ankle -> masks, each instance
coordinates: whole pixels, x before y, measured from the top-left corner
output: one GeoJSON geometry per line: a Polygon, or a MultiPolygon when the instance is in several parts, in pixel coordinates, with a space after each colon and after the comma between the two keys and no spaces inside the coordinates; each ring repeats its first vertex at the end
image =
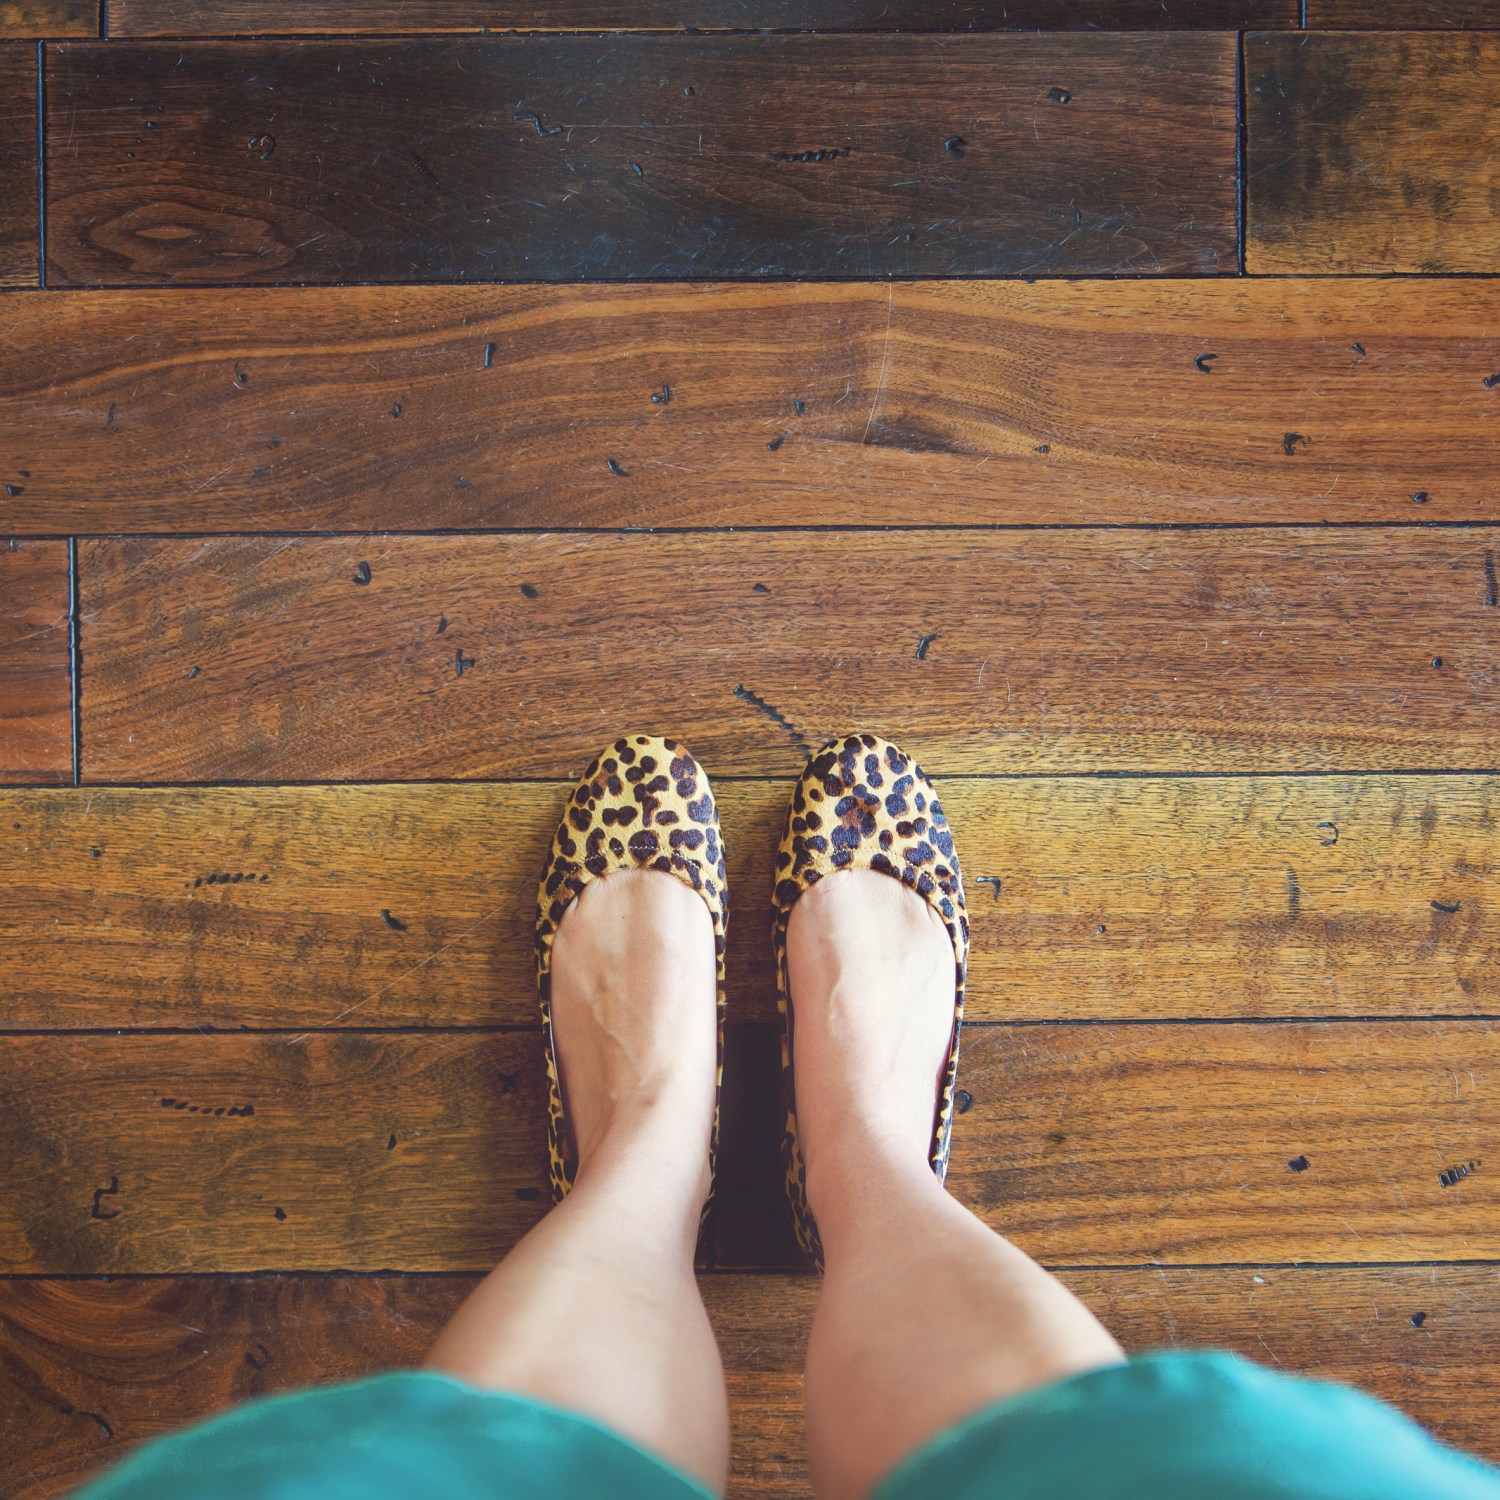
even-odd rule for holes
{"type": "Polygon", "coordinates": [[[595,1117],[579,1141],[578,1180],[600,1181],[622,1175],[651,1180],[654,1196],[679,1205],[695,1222],[710,1189],[709,1143],[712,1111],[701,1109],[699,1100],[682,1097],[682,1091],[672,1090],[612,1102],[595,1117]]]}
{"type": "Polygon", "coordinates": [[[927,1157],[927,1144],[914,1142],[909,1132],[886,1120],[848,1119],[838,1128],[818,1136],[815,1149],[803,1152],[808,1203],[824,1237],[838,1226],[859,1218],[869,1206],[889,1201],[893,1193],[913,1189],[923,1191],[938,1186],[927,1157]]]}
{"type": "Polygon", "coordinates": [[[667,1166],[696,1159],[699,1144],[705,1157],[711,1127],[712,1091],[693,1086],[697,1080],[675,1080],[625,1096],[593,1099],[584,1119],[574,1118],[580,1163],[599,1155],[644,1154],[659,1157],[667,1166]]]}

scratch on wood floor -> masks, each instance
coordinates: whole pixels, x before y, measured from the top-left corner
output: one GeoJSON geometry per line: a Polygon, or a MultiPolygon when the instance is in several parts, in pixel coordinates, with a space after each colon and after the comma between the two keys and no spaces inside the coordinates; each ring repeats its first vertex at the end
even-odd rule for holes
{"type": "Polygon", "coordinates": [[[880,367],[867,421],[861,440],[861,444],[865,443],[874,424],[888,372],[893,314],[894,292],[894,278],[888,281],[888,298],[887,315],[880,367]]]}
{"type": "MultiPolygon", "coordinates": [[[[322,1029],[334,1027],[349,1015],[378,1000],[385,994],[430,964],[447,951],[463,941],[482,926],[498,917],[503,908],[497,907],[484,913],[478,920],[368,996],[347,1007],[332,1018],[322,1029]]],[[[300,1033],[288,1038],[284,1044],[290,1046],[306,1039],[312,1033],[300,1033]]]]}

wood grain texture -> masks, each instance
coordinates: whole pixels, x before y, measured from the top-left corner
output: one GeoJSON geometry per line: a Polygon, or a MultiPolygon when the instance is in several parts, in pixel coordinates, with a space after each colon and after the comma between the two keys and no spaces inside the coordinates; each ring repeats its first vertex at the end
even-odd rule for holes
{"type": "MultiPolygon", "coordinates": [[[[0,783],[53,783],[71,779],[73,767],[71,662],[69,633],[70,593],[69,545],[65,541],[24,541],[0,538],[0,783]]],[[[0,497],[0,516],[6,502],[0,497]]]]}
{"type": "Polygon", "coordinates": [[[1492,273],[1500,269],[1500,239],[1494,232],[1500,196],[1500,166],[1490,149],[1490,123],[1500,102],[1500,41],[1481,32],[1465,35],[1418,33],[1363,34],[1311,31],[1246,37],[1248,192],[1245,267],[1258,273],[1492,273]]]}
{"type": "Polygon", "coordinates": [[[1500,704],[1494,548],[1488,530],[1331,531],[1313,528],[1265,532],[1006,531],[978,533],[825,533],[630,535],[85,540],[79,545],[83,656],[83,775],[89,782],[577,776],[599,745],[640,724],[682,737],[714,774],[795,775],[811,747],[855,725],[906,743],[932,772],[1488,769],[1500,704]]]}
{"type": "MultiPolygon", "coordinates": [[[[531,1025],[535,1020],[532,916],[536,881],[568,788],[563,784],[30,791],[0,795],[0,1013],[11,1028],[531,1025]]],[[[1496,778],[1443,776],[1124,780],[951,780],[941,788],[968,880],[972,926],[969,1014],[975,1020],[1488,1014],[1500,1011],[1500,904],[1494,856],[1500,785],[1496,778]]],[[[769,894],[788,782],[762,781],[718,786],[735,908],[729,931],[729,999],[733,1021],[773,1021],[769,894]]]]}
{"type": "Polygon", "coordinates": [[[57,292],[0,299],[0,478],[32,476],[2,510],[12,531],[44,533],[724,525],[918,524],[1495,520],[1500,400],[1500,286],[1479,281],[1206,281],[1116,282],[1105,298],[1091,282],[282,289],[57,292]]]}
{"type": "MultiPolygon", "coordinates": [[[[0,1282],[0,1359],[11,1398],[0,1413],[0,1488],[14,1500],[50,1500],[137,1443],[251,1397],[416,1364],[473,1283],[452,1277],[283,1277],[0,1282]]],[[[1500,1272],[1495,1267],[1245,1268],[1069,1271],[1063,1277],[1132,1351],[1171,1347],[1228,1347],[1270,1366],[1359,1385],[1406,1410],[1447,1442],[1500,1458],[1490,1353],[1500,1333],[1500,1272]]],[[[776,1500],[808,1494],[802,1431],[801,1363],[819,1283],[807,1276],[710,1275],[699,1282],[723,1350],[731,1398],[732,1496],[776,1500]]]]}
{"type": "Polygon", "coordinates": [[[0,39],[91,37],[99,35],[99,0],[0,0],[0,39]]]}
{"type": "MultiPolygon", "coordinates": [[[[1492,1021],[979,1026],[965,1029],[958,1081],[960,1098],[948,1184],[952,1194],[1046,1265],[1491,1259],[1500,1229],[1500,1177],[1486,1166],[1500,1120],[1500,1052],[1492,1021]]],[[[719,1267],[800,1266],[780,1173],[779,1034],[770,1026],[734,1028],[726,1058],[723,1147],[716,1221],[719,1267]]]]}
{"type": "MultiPolygon", "coordinates": [[[[536,1032],[312,1035],[12,1036],[0,1040],[0,1119],[5,1121],[12,1185],[0,1207],[0,1271],[47,1274],[311,1269],[485,1270],[544,1211],[543,1069],[536,1032]]],[[[959,1198],[1048,1264],[1490,1259],[1500,1254],[1500,1176],[1490,1167],[1500,1126],[1500,1044],[1489,1021],[977,1026],[966,1032],[960,1085],[973,1099],[959,1118],[949,1184],[959,1198]]],[[[721,1265],[784,1264],[774,1230],[786,1212],[776,1167],[774,1027],[734,1028],[718,1228],[721,1265]]]]}
{"type": "Polygon", "coordinates": [[[1236,269],[1236,56],[1233,36],[1198,32],[1082,36],[618,38],[484,38],[443,40],[61,44],[47,50],[47,254],[53,284],[630,279],[1212,272],[1236,269]]]}
{"type": "Polygon", "coordinates": [[[1500,9],[1495,0],[1307,0],[1307,24],[1311,27],[1345,30],[1362,29],[1374,30],[1459,28],[1464,29],[1492,29],[1500,27],[1500,9]]]}
{"type": "Polygon", "coordinates": [[[572,0],[564,9],[533,0],[236,0],[113,0],[110,10],[110,36],[475,32],[488,31],[697,30],[922,31],[1225,29],[1298,25],[1298,0],[808,0],[648,0],[572,0]]]}
{"type": "MultiPolygon", "coordinates": [[[[38,284],[40,260],[37,160],[37,52],[33,46],[0,42],[0,287],[34,287],[38,284]]],[[[0,525],[7,524],[4,502],[0,500],[0,525]]],[[[0,37],[5,36],[4,13],[0,8],[0,37]]]]}
{"type": "Polygon", "coordinates": [[[220,1037],[11,1037],[0,1045],[13,1070],[0,1087],[12,1139],[14,1199],[0,1214],[0,1267],[7,1271],[249,1270],[264,1267],[327,1269],[484,1269],[512,1245],[546,1208],[545,1083],[538,1033],[220,1037]]]}

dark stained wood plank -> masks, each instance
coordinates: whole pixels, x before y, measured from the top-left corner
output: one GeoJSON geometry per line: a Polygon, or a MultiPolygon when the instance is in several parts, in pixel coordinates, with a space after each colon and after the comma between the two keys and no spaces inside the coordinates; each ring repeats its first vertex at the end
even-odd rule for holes
{"type": "Polygon", "coordinates": [[[99,34],[99,0],[0,0],[0,39],[36,38],[93,37],[99,34]]]}
{"type": "MultiPolygon", "coordinates": [[[[0,287],[38,285],[40,256],[38,200],[37,51],[31,45],[0,43],[0,287]]],[[[0,36],[6,35],[4,10],[0,10],[0,36]]],[[[0,501],[0,525],[8,524],[5,509],[0,501]]]]}
{"type": "Polygon", "coordinates": [[[793,775],[816,744],[856,725],[906,742],[933,772],[1485,769],[1496,751],[1496,550],[1488,530],[1333,531],[1313,528],[1259,532],[1036,531],[732,535],[612,534],[497,537],[94,539],[80,543],[84,778],[90,782],[577,776],[599,745],[642,724],[683,737],[713,774],[793,775]]]}
{"type": "MultiPolygon", "coordinates": [[[[780,1071],[780,1034],[777,1024],[727,1029],[721,1096],[721,1138],[712,1226],[716,1267],[809,1268],[796,1240],[786,1199],[781,1141],[786,1118],[780,1071]]],[[[970,1114],[976,1094],[974,1062],[976,1027],[970,1026],[961,1039],[964,1095],[958,1099],[962,1115],[970,1114]]],[[[966,1136],[968,1120],[955,1118],[954,1152],[966,1136]]]]}
{"type": "MultiPolygon", "coordinates": [[[[0,1206],[0,1271],[49,1274],[313,1269],[483,1270],[544,1211],[543,1070],[536,1032],[418,1034],[12,1036],[0,1040],[0,1119],[5,1122],[9,1188],[0,1206]]],[[[959,1119],[950,1181],[955,1194],[1045,1262],[1068,1264],[1495,1259],[1500,1253],[1500,1175],[1489,1168],[1500,1127],[1500,1041],[1489,1022],[976,1026],[967,1033],[960,1084],[973,1099],[959,1119]]],[[[777,1263],[773,1226],[785,1210],[776,1167],[774,1027],[735,1028],[719,1226],[722,1265],[777,1263]]]]}
{"type": "Polygon", "coordinates": [[[1246,37],[1248,189],[1246,266],[1253,273],[1495,272],[1500,269],[1500,240],[1495,233],[1495,205],[1500,199],[1500,166],[1490,148],[1491,123],[1500,104],[1500,41],[1481,32],[1467,35],[1304,32],[1246,37]]]}
{"type": "MultiPolygon", "coordinates": [[[[251,1397],[416,1364],[474,1282],[457,1277],[280,1277],[0,1282],[0,1361],[12,1399],[0,1413],[0,1488],[15,1500],[48,1500],[142,1441],[251,1397]]],[[[1492,1351],[1500,1332],[1500,1271],[1493,1267],[1245,1268],[1068,1271],[1063,1278],[1134,1352],[1167,1347],[1228,1347],[1270,1366],[1359,1385],[1408,1411],[1446,1441],[1500,1458],[1492,1351]]],[[[724,1353],[731,1400],[733,1467],[730,1495],[769,1500],[808,1494],[803,1447],[801,1366],[819,1282],[808,1276],[710,1275],[699,1281],[724,1353]]]]}
{"type": "Polygon", "coordinates": [[[923,31],[1218,29],[1298,25],[1298,0],[1003,0],[770,0],[647,0],[571,0],[566,8],[542,5],[536,0],[296,0],[114,0],[110,12],[110,36],[469,32],[486,31],[698,30],[923,31]]]}
{"type": "MultiPolygon", "coordinates": [[[[73,770],[71,660],[69,629],[70,593],[69,547],[66,541],[23,541],[0,538],[0,783],[53,783],[71,779],[73,770]]],[[[23,475],[11,488],[20,489],[26,481],[23,475]]],[[[6,503],[0,490],[0,517],[6,503]]]]}
{"type": "MultiPolygon", "coordinates": [[[[62,1494],[100,1466],[117,1461],[129,1447],[244,1399],[420,1363],[438,1330],[472,1288],[474,1278],[410,1276],[400,1277],[291,1277],[0,1281],[0,1369],[10,1398],[0,1407],[0,1489],[13,1500],[37,1500],[62,1494]]],[[[801,1278],[787,1282],[790,1295],[801,1278]]]]}
{"type": "Polygon", "coordinates": [[[483,1270],[535,1222],[546,1206],[545,1081],[537,1032],[153,1037],[12,1037],[0,1041],[10,1071],[0,1085],[17,1194],[0,1213],[0,1270],[90,1272],[283,1268],[483,1270]]]}
{"type": "Polygon", "coordinates": [[[1197,281],[1113,283],[1106,298],[1092,282],[286,289],[57,292],[0,299],[0,479],[32,474],[3,510],[12,530],[47,533],[716,525],[871,524],[1493,520],[1500,391],[1484,384],[1500,365],[1500,287],[1484,281],[1197,281]]]}
{"type": "Polygon", "coordinates": [[[1307,24],[1312,27],[1346,30],[1353,29],[1381,30],[1462,28],[1479,29],[1500,27],[1500,9],[1495,0],[1307,0],[1307,24]]]}
{"type": "MultiPolygon", "coordinates": [[[[108,790],[0,793],[0,1012],[10,1028],[524,1025],[534,1023],[532,913],[537,876],[568,788],[562,784],[108,790]]],[[[970,1016],[975,1020],[1490,1014],[1500,1010],[1500,913],[1493,848],[1500,798],[1495,777],[1325,777],[949,781],[942,788],[971,890],[970,1016]]],[[[717,788],[734,894],[729,991],[732,1020],[774,1020],[768,899],[788,782],[729,782],[717,788]]]]}
{"type": "MultiPolygon", "coordinates": [[[[1500,1043],[1490,1022],[1425,1022],[976,1026],[965,1030],[958,1083],[963,1091],[948,1182],[956,1197],[1043,1262],[1066,1265],[1492,1259],[1500,1226],[1500,1176],[1487,1167],[1500,1125],[1500,1043]]],[[[724,1145],[717,1214],[718,1266],[796,1266],[802,1262],[791,1236],[779,1158],[784,1113],[779,1098],[779,1035],[770,1026],[733,1028],[726,1060],[724,1145]]]]}
{"type": "Polygon", "coordinates": [[[1110,34],[1106,36],[667,37],[420,40],[61,44],[47,51],[49,281],[64,283],[415,281],[1112,273],[1209,273],[1236,269],[1236,48],[1229,34],[1110,34]]]}

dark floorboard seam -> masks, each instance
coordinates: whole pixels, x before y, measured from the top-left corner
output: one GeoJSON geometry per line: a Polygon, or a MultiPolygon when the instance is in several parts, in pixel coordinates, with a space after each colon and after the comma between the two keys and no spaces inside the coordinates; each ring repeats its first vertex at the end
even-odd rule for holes
{"type": "MultiPolygon", "coordinates": [[[[1391,778],[1488,777],[1500,774],[1500,767],[1400,767],[1344,769],[1335,766],[1312,769],[1187,771],[1150,769],[1014,772],[933,772],[939,782],[974,781],[1214,780],[1345,778],[1391,778]]],[[[553,775],[500,777],[345,778],[316,780],[224,778],[208,780],[111,780],[79,783],[93,791],[281,789],[335,789],[344,787],[417,788],[426,786],[493,787],[570,785],[577,777],[567,772],[553,775]]],[[[714,784],[754,783],[783,780],[788,771],[753,773],[714,773],[714,784]]],[[[0,786],[0,796],[8,792],[57,790],[57,783],[32,783],[0,786]]]]}
{"type": "Polygon", "coordinates": [[[1435,520],[1183,522],[1059,522],[806,524],[617,526],[435,527],[431,528],[371,527],[358,530],[299,530],[257,529],[249,531],[149,531],[11,532],[27,541],[143,541],[147,542],[237,540],[344,540],[513,537],[718,536],[784,534],[893,535],[1085,532],[1112,533],[1245,532],[1317,531],[1326,533],[1364,531],[1491,531],[1500,529],[1500,520],[1435,520]]]}
{"type": "MultiPolygon", "coordinates": [[[[474,1279],[494,1268],[491,1264],[467,1269],[415,1270],[388,1268],[365,1270],[315,1268],[308,1269],[286,1268],[200,1272],[0,1272],[0,1286],[10,1282],[96,1282],[101,1283],[167,1281],[217,1282],[239,1280],[291,1279],[306,1280],[371,1280],[474,1279]]],[[[1401,1261],[1273,1261],[1181,1262],[1144,1261],[1132,1263],[1076,1264],[1038,1262],[1052,1273],[1136,1273],[1154,1275],[1170,1271],[1319,1271],[1428,1269],[1443,1268],[1500,1268],[1500,1259],[1475,1258],[1446,1260],[1428,1259],[1401,1261]]],[[[753,1276],[813,1278],[812,1269],[782,1265],[772,1266],[734,1265],[708,1271],[700,1265],[698,1274],[728,1278],[753,1276]]]]}
{"type": "MultiPolygon", "coordinates": [[[[361,1026],[304,1025],[286,1026],[211,1026],[205,1025],[0,1028],[0,1039],[188,1037],[281,1037],[299,1040],[307,1037],[497,1035],[540,1035],[540,1023],[478,1023],[474,1024],[361,1026]]],[[[1003,1018],[963,1021],[965,1032],[988,1030],[1176,1027],[1180,1028],[1404,1025],[1413,1027],[1453,1023],[1492,1024],[1500,1020],[1500,1014],[1484,1012],[1419,1014],[1154,1017],[1142,1016],[1091,1018],[1003,1018]]],[[[726,1023],[729,1034],[779,1034],[780,1021],[733,1021],[726,1023]]]]}
{"type": "MultiPolygon", "coordinates": [[[[898,28],[886,27],[694,27],[689,25],[575,30],[520,27],[493,30],[477,24],[458,30],[383,31],[379,30],[308,31],[202,31],[169,33],[113,32],[108,29],[108,0],[101,0],[100,38],[132,45],[334,42],[354,46],[369,42],[387,43],[488,40],[509,38],[603,40],[630,38],[674,38],[684,45],[724,38],[741,38],[823,36],[873,38],[1060,37],[1135,35],[1213,36],[1229,34],[1231,27],[1167,26],[1146,28],[1096,27],[1078,30],[1056,27],[1003,27],[980,31],[967,26],[898,28]]],[[[1305,26],[1306,0],[1302,0],[1303,21],[1291,26],[1255,26],[1249,30],[1268,31],[1293,30],[1305,26]]],[[[1397,29],[1422,29],[1408,25],[1397,29]]]]}
{"type": "MultiPolygon", "coordinates": [[[[1242,279],[1235,270],[1206,273],[1158,273],[1108,272],[992,275],[952,271],[903,274],[884,277],[861,274],[816,276],[735,274],[659,277],[569,277],[514,279],[486,279],[475,277],[369,281],[355,278],[332,280],[190,282],[192,290],[325,290],[387,288],[410,290],[428,287],[470,288],[567,288],[579,286],[711,285],[828,285],[946,282],[1034,284],[1052,282],[1234,283],[1242,279]]],[[[1268,273],[1254,278],[1259,281],[1469,281],[1500,282],[1500,271],[1447,270],[1440,272],[1389,271],[1268,273]]],[[[184,289],[181,282],[132,280],[125,282],[64,282],[53,289],[72,291],[167,291],[184,289]]]]}
{"type": "Polygon", "coordinates": [[[46,289],[46,193],[45,170],[45,44],[39,40],[36,45],[37,91],[37,145],[36,150],[38,225],[38,289],[46,289]]]}
{"type": "Polygon", "coordinates": [[[1237,120],[1236,147],[1236,177],[1237,207],[1236,232],[1238,272],[1240,276],[1246,275],[1248,182],[1246,169],[1247,155],[1247,81],[1244,31],[1236,33],[1236,98],[1237,120]]]}
{"type": "Polygon", "coordinates": [[[81,661],[79,619],[78,544],[77,537],[69,537],[69,641],[72,753],[72,782],[74,787],[81,786],[82,768],[81,682],[81,661]]]}

